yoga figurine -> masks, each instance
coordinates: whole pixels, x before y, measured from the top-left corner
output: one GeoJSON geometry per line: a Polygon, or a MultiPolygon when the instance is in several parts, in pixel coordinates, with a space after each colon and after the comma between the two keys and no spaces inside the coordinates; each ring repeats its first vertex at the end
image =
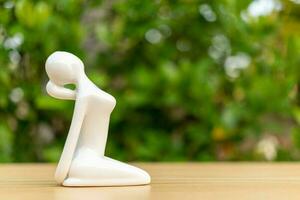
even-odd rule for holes
{"type": "Polygon", "coordinates": [[[58,164],[55,175],[56,182],[65,186],[104,186],[141,185],[150,183],[150,177],[148,173],[138,168],[104,156],[107,137],[109,125],[110,115],[115,106],[116,102],[114,97],[100,89],[89,80],[84,71],[84,65],[80,59],[74,55],[67,52],[57,51],[50,55],[47,60],[45,65],[47,74],[50,80],[47,84],[46,89],[49,95],[55,98],[62,99],[75,100],[75,106],[71,124],[61,157],[58,164]],[[72,90],[63,86],[67,84],[75,84],[76,89],[72,90]]]}

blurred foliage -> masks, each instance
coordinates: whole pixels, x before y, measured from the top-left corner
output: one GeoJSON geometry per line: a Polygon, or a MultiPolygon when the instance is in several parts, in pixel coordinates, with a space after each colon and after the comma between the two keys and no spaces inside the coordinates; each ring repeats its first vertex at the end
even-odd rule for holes
{"type": "Polygon", "coordinates": [[[298,0],[242,0],[189,0],[167,1],[163,0],[139,1],[128,0],[102,1],[67,0],[56,1],[18,0],[0,1],[0,162],[58,161],[68,130],[72,114],[74,102],[57,100],[48,96],[45,91],[46,76],[44,68],[44,63],[48,55],[57,50],[69,51],[77,55],[84,61],[88,75],[98,86],[117,98],[117,106],[112,114],[107,149],[107,155],[123,160],[160,161],[169,161],[256,160],[298,160],[300,156],[300,104],[299,100],[300,62],[300,5],[298,0]]]}

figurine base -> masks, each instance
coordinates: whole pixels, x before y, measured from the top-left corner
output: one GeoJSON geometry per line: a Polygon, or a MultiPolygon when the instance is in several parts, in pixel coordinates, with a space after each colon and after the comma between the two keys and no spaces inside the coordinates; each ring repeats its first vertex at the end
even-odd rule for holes
{"type": "MultiPolygon", "coordinates": [[[[83,156],[79,156],[73,160],[69,173],[68,178],[63,182],[62,186],[120,186],[141,185],[150,184],[151,179],[148,173],[143,170],[138,168],[107,157],[97,157],[97,159],[91,159],[88,157],[83,156]]],[[[91,156],[91,154],[88,155],[91,156]]]]}
{"type": "Polygon", "coordinates": [[[97,180],[85,180],[73,178],[68,178],[63,182],[63,186],[70,187],[94,187],[98,186],[100,187],[117,186],[129,186],[146,185],[150,183],[150,181],[148,182],[144,181],[140,181],[131,179],[115,179],[97,180]]]}

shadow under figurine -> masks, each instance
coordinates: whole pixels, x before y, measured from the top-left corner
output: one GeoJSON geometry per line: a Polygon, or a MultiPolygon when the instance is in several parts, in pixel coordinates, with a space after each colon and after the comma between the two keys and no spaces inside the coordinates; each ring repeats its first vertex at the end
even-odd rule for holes
{"type": "Polygon", "coordinates": [[[149,184],[151,179],[148,173],[138,168],[104,156],[109,124],[110,115],[115,106],[116,102],[114,97],[100,89],[88,79],[84,71],[84,65],[80,59],[74,55],[67,52],[57,51],[50,55],[47,60],[45,65],[47,73],[50,79],[46,87],[48,94],[55,98],[62,99],[75,100],[75,106],[71,124],[64,148],[56,170],[55,177],[57,183],[66,186],[107,186],[138,185],[149,184]],[[67,84],[75,84],[77,89],[73,90],[63,87],[67,84]]]}

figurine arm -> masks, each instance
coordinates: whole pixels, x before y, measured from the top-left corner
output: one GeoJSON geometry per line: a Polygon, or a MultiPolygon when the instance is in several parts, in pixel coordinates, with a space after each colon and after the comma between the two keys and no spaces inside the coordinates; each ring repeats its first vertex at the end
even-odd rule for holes
{"type": "Polygon", "coordinates": [[[46,89],[48,94],[53,97],[55,98],[62,99],[74,100],[76,97],[76,91],[74,91],[70,89],[66,88],[62,86],[59,86],[55,84],[51,81],[50,80],[47,84],[46,89]]]}
{"type": "Polygon", "coordinates": [[[86,100],[84,99],[79,99],[75,101],[75,106],[71,124],[70,128],[64,147],[63,151],[61,155],[55,175],[55,180],[60,184],[62,184],[68,174],[76,147],[80,133],[80,132],[85,115],[86,109],[86,100]]]}

